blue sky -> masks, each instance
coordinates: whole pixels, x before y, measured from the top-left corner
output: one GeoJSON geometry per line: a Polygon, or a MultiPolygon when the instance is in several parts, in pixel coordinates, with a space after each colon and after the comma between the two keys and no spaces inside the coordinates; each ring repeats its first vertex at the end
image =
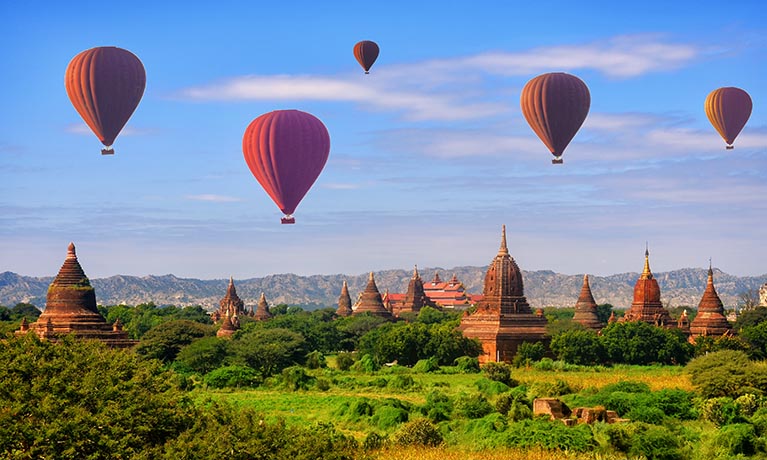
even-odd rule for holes
{"type": "Polygon", "coordinates": [[[507,224],[510,251],[523,269],[602,275],[641,270],[646,240],[655,272],[713,264],[730,274],[767,274],[767,84],[767,4],[757,0],[722,2],[422,2],[158,2],[3,2],[0,6],[0,46],[3,50],[0,128],[0,270],[38,276],[55,274],[72,240],[89,276],[168,274],[204,278],[246,278],[275,273],[356,274],[379,269],[487,264],[497,252],[501,224],[507,224]],[[281,214],[249,172],[240,149],[245,128],[257,116],[276,109],[300,109],[322,119],[331,136],[331,154],[324,171],[296,211],[297,225],[279,225],[281,214]],[[120,46],[140,57],[147,71],[147,88],[141,103],[116,143],[114,157],[101,157],[100,146],[71,105],[62,84],[66,65],[78,52],[97,46],[120,46]],[[592,101],[588,119],[565,153],[563,166],[552,166],[549,153],[525,122],[519,108],[519,91],[530,78],[552,70],[572,73],[588,83],[592,101]],[[749,122],[729,152],[702,110],[707,93],[725,85],[748,90],[755,106],[749,122]],[[382,53],[367,77],[352,56],[352,45],[363,38],[377,41],[382,53]]]}

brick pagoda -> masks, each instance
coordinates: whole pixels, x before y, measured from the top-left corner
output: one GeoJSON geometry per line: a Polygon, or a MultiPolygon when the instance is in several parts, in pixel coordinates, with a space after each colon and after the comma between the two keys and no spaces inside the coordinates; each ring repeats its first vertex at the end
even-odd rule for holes
{"type": "Polygon", "coordinates": [[[99,340],[114,348],[128,348],[139,342],[130,339],[118,319],[114,324],[108,324],[97,308],[95,291],[78,261],[74,244],[70,242],[66,258],[57,275],[49,287],[46,300],[46,307],[36,322],[29,324],[23,322],[21,329],[15,333],[19,335],[33,332],[43,339],[55,341],[64,335],[72,334],[79,338],[99,340]]]}
{"type": "Polygon", "coordinates": [[[522,273],[515,261],[510,255],[507,247],[505,225],[502,230],[502,237],[499,252],[490,264],[485,277],[482,300],[477,303],[476,309],[473,313],[465,312],[461,320],[460,328],[466,337],[476,338],[481,342],[484,354],[479,357],[481,363],[496,361],[510,362],[516,352],[519,345],[524,342],[542,342],[547,345],[550,339],[546,330],[547,321],[544,316],[533,313],[524,295],[522,273]]]}
{"type": "Polygon", "coordinates": [[[598,319],[597,312],[597,305],[592,294],[590,287],[588,275],[584,275],[582,288],[578,299],[575,305],[575,311],[573,321],[577,322],[589,329],[597,331],[602,329],[605,325],[598,319]]]}
{"type": "Polygon", "coordinates": [[[338,307],[336,311],[336,315],[343,317],[350,316],[353,312],[350,294],[349,294],[347,282],[348,281],[344,280],[340,295],[338,301],[338,307]]]}
{"type": "Polygon", "coordinates": [[[631,307],[618,322],[625,322],[640,321],[661,327],[675,327],[676,323],[671,317],[668,311],[663,307],[660,297],[660,288],[650,269],[649,262],[649,250],[646,248],[645,257],[645,263],[643,271],[636,283],[634,290],[634,297],[631,307]]]}
{"type": "Polygon", "coordinates": [[[361,293],[358,301],[354,308],[353,315],[358,315],[364,313],[370,313],[371,315],[383,317],[389,319],[393,318],[391,312],[386,309],[383,303],[381,295],[375,282],[373,272],[370,272],[368,282],[365,290],[361,293]]]}
{"type": "Polygon", "coordinates": [[[723,304],[716,291],[713,280],[713,271],[710,265],[708,272],[707,284],[705,290],[698,306],[698,311],[696,317],[689,326],[691,339],[693,339],[698,336],[718,336],[727,335],[732,332],[732,327],[725,317],[723,304]]]}
{"type": "Polygon", "coordinates": [[[255,320],[261,321],[269,320],[272,316],[271,312],[270,312],[268,303],[265,297],[265,293],[262,292],[255,312],[253,316],[255,320]]]}

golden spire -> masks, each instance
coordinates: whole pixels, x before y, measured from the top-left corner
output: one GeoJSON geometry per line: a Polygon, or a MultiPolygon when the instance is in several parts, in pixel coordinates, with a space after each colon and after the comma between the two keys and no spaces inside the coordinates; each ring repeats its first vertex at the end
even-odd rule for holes
{"type": "Polygon", "coordinates": [[[712,285],[713,285],[713,274],[711,258],[710,258],[709,262],[710,262],[709,266],[708,275],[707,284],[712,285]]]}
{"type": "Polygon", "coordinates": [[[649,262],[649,248],[647,245],[645,253],[645,262],[643,271],[640,277],[640,279],[651,279],[654,277],[653,276],[650,269],[649,262]]]}
{"type": "Polygon", "coordinates": [[[499,251],[499,255],[508,255],[509,253],[507,246],[506,237],[506,228],[504,223],[502,226],[502,234],[501,245],[499,251]]]}

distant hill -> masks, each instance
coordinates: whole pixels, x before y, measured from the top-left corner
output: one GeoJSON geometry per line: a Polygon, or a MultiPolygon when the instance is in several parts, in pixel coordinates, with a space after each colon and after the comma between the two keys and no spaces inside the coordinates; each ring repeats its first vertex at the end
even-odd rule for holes
{"type": "MultiPolygon", "coordinates": [[[[151,301],[159,305],[200,305],[213,310],[225,293],[228,279],[204,280],[177,277],[172,275],[139,277],[119,275],[91,281],[96,290],[98,304],[110,305],[123,304],[134,305],[151,301]]],[[[336,305],[343,280],[347,280],[352,299],[366,286],[368,274],[299,276],[292,274],[279,274],[235,281],[238,293],[247,305],[256,305],[261,292],[265,293],[270,304],[286,303],[311,308],[336,305]]],[[[583,275],[566,275],[548,271],[523,271],[525,291],[528,301],[533,307],[554,306],[573,306],[580,291],[583,275]]],[[[681,269],[654,274],[661,288],[662,300],[673,306],[697,306],[705,287],[707,269],[681,269]]],[[[43,308],[48,287],[53,277],[29,277],[3,271],[0,275],[0,304],[10,306],[25,301],[43,308]]],[[[628,307],[632,301],[633,287],[640,273],[624,273],[604,277],[590,276],[590,284],[597,303],[610,303],[618,307],[628,307]]],[[[726,307],[736,305],[739,293],[758,288],[767,280],[767,274],[755,277],[739,277],[727,274],[715,269],[715,286],[726,307]]],[[[449,269],[435,268],[418,269],[425,282],[430,281],[436,271],[447,281],[454,273],[470,293],[481,294],[484,275],[487,267],[466,266],[449,269]]],[[[413,270],[375,271],[375,278],[380,291],[405,292],[413,270]]]]}

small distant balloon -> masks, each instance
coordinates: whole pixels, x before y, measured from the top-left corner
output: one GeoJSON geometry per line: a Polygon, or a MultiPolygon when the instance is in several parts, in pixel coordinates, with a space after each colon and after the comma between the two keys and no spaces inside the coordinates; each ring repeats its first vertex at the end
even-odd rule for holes
{"type": "Polygon", "coordinates": [[[326,164],[330,149],[330,139],[328,131],[320,120],[311,114],[296,110],[279,110],[264,114],[253,120],[247,128],[243,138],[243,152],[246,163],[256,179],[279,208],[285,215],[281,220],[281,224],[294,224],[296,219],[291,215],[316,180],[326,164]]]}
{"type": "Polygon", "coordinates": [[[369,70],[375,62],[379,54],[379,47],[374,41],[364,40],[355,44],[353,49],[354,55],[356,59],[365,71],[365,74],[369,74],[369,70]]]}
{"type": "Polygon", "coordinates": [[[708,118],[714,127],[727,144],[726,149],[734,149],[733,143],[749,119],[752,109],[752,101],[747,92],[739,88],[733,87],[723,87],[712,91],[707,97],[705,103],[705,111],[708,118]]]}
{"type": "Polygon", "coordinates": [[[105,147],[101,154],[114,154],[113,143],[137,107],[144,93],[146,82],[145,70],[139,58],[129,51],[115,47],[97,47],[79,53],[70,61],[65,74],[65,87],[70,100],[76,110],[105,147]]]}
{"type": "Polygon", "coordinates": [[[553,164],[563,164],[562,156],[564,151],[584,122],[589,111],[590,105],[590,93],[585,83],[577,77],[566,73],[547,73],[534,78],[525,85],[521,93],[520,101],[522,113],[530,126],[554,156],[553,164]]]}

